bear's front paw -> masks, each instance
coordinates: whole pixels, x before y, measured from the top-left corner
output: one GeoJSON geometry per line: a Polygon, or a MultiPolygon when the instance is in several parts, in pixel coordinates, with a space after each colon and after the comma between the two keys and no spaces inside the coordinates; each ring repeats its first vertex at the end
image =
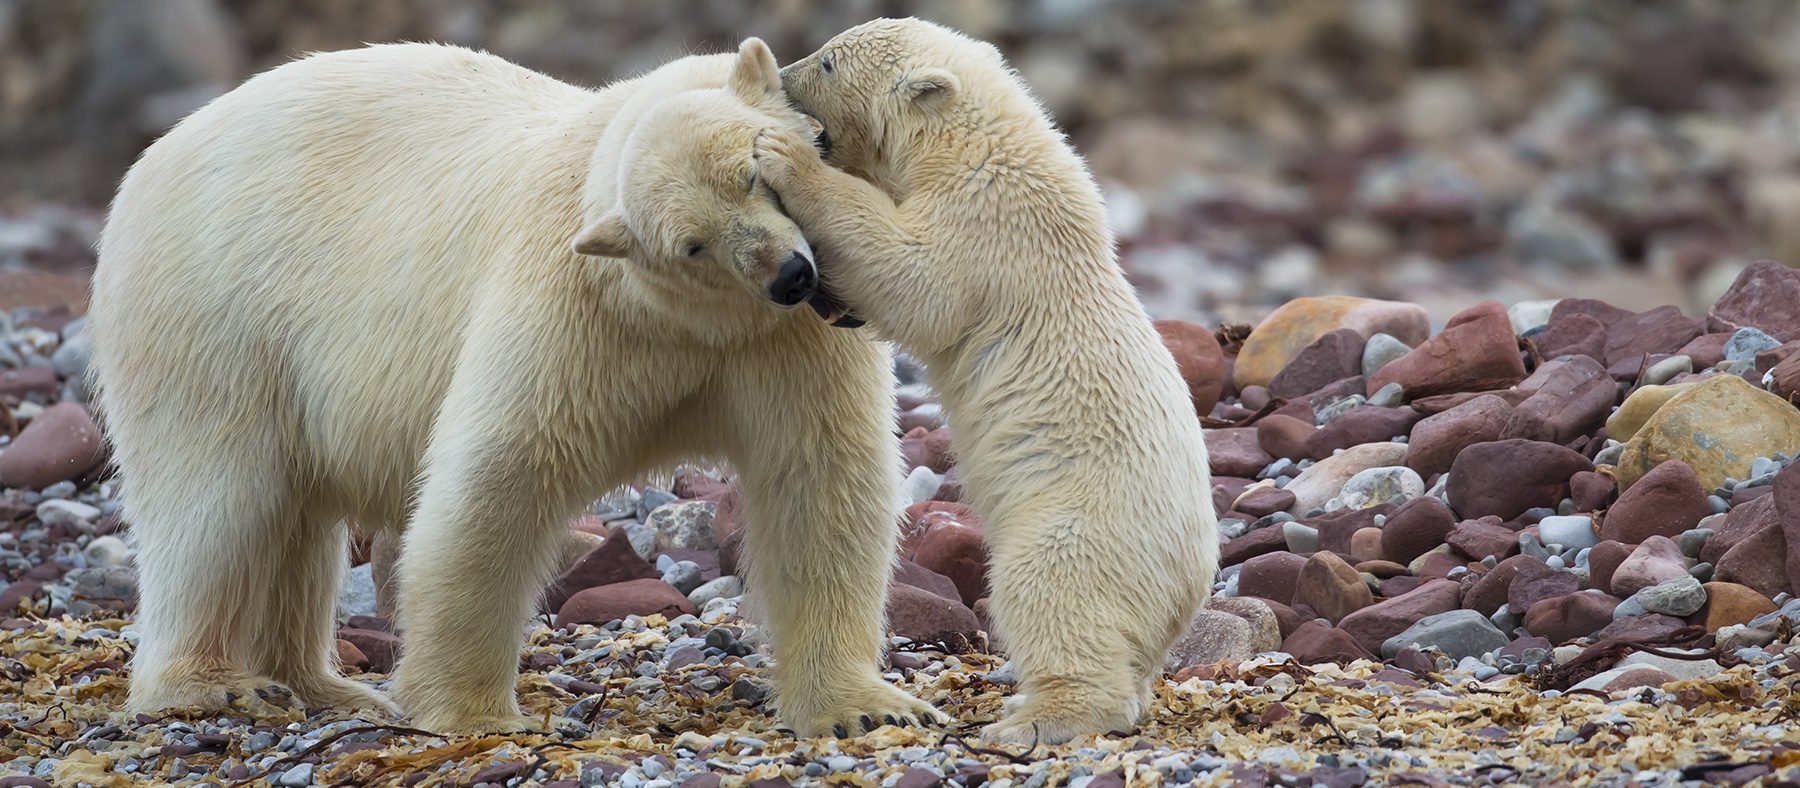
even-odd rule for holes
{"type": "Polygon", "coordinates": [[[884,725],[903,727],[924,725],[939,726],[949,723],[951,719],[929,704],[885,683],[880,683],[866,691],[858,693],[815,714],[808,715],[806,720],[793,720],[796,735],[803,737],[832,736],[844,738],[869,732],[884,725]]]}
{"type": "Polygon", "coordinates": [[[812,141],[800,134],[789,131],[771,130],[758,137],[754,149],[758,177],[764,179],[779,194],[785,197],[800,185],[800,181],[825,165],[812,141]]]}

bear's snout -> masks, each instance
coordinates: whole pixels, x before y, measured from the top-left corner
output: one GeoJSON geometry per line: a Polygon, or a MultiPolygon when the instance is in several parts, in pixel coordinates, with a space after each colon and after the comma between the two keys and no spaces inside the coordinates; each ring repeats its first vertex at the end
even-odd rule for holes
{"type": "Polygon", "coordinates": [[[769,286],[770,299],[783,306],[795,306],[809,299],[814,293],[817,287],[818,278],[813,262],[798,252],[793,252],[781,266],[776,276],[769,286]]]}

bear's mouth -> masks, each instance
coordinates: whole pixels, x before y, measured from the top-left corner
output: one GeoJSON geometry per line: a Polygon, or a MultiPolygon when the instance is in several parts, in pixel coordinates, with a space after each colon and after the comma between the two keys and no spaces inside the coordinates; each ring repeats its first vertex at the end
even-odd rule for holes
{"type": "Polygon", "coordinates": [[[813,295],[808,299],[807,304],[828,324],[834,327],[852,329],[861,327],[866,324],[862,319],[851,313],[846,305],[834,294],[822,274],[813,295]]]}

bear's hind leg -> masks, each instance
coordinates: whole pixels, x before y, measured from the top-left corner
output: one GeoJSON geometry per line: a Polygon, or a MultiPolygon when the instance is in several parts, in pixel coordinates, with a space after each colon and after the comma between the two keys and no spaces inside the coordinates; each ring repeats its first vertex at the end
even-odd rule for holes
{"type": "Polygon", "coordinates": [[[348,560],[348,533],[343,523],[328,515],[296,513],[294,527],[280,531],[288,535],[280,553],[282,559],[273,565],[263,612],[250,621],[254,670],[288,687],[308,706],[397,714],[397,709],[376,690],[340,675],[336,666],[335,610],[338,587],[348,560]]]}

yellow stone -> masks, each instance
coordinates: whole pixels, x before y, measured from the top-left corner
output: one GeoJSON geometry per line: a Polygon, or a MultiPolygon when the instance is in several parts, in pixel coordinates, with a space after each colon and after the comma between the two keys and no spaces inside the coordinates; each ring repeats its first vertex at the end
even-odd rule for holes
{"type": "Polygon", "coordinates": [[[1649,418],[1626,444],[1615,472],[1622,492],[1658,464],[1669,459],[1680,459],[1691,466],[1708,492],[1723,485],[1727,478],[1745,479],[1755,458],[1800,450],[1800,409],[1734,375],[1723,374],[1683,386],[1649,418]]]}
{"type": "Polygon", "coordinates": [[[1299,297],[1283,305],[1258,324],[1244,343],[1234,363],[1233,380],[1240,389],[1252,385],[1266,386],[1300,351],[1326,333],[1343,328],[1353,329],[1366,338],[1376,333],[1387,333],[1414,348],[1430,336],[1429,318],[1424,308],[1416,304],[1348,296],[1299,297]]]}
{"type": "Polygon", "coordinates": [[[1605,426],[1608,438],[1622,442],[1629,441],[1653,415],[1659,409],[1684,388],[1694,384],[1686,383],[1675,386],[1648,385],[1635,390],[1607,420],[1605,426]]]}

